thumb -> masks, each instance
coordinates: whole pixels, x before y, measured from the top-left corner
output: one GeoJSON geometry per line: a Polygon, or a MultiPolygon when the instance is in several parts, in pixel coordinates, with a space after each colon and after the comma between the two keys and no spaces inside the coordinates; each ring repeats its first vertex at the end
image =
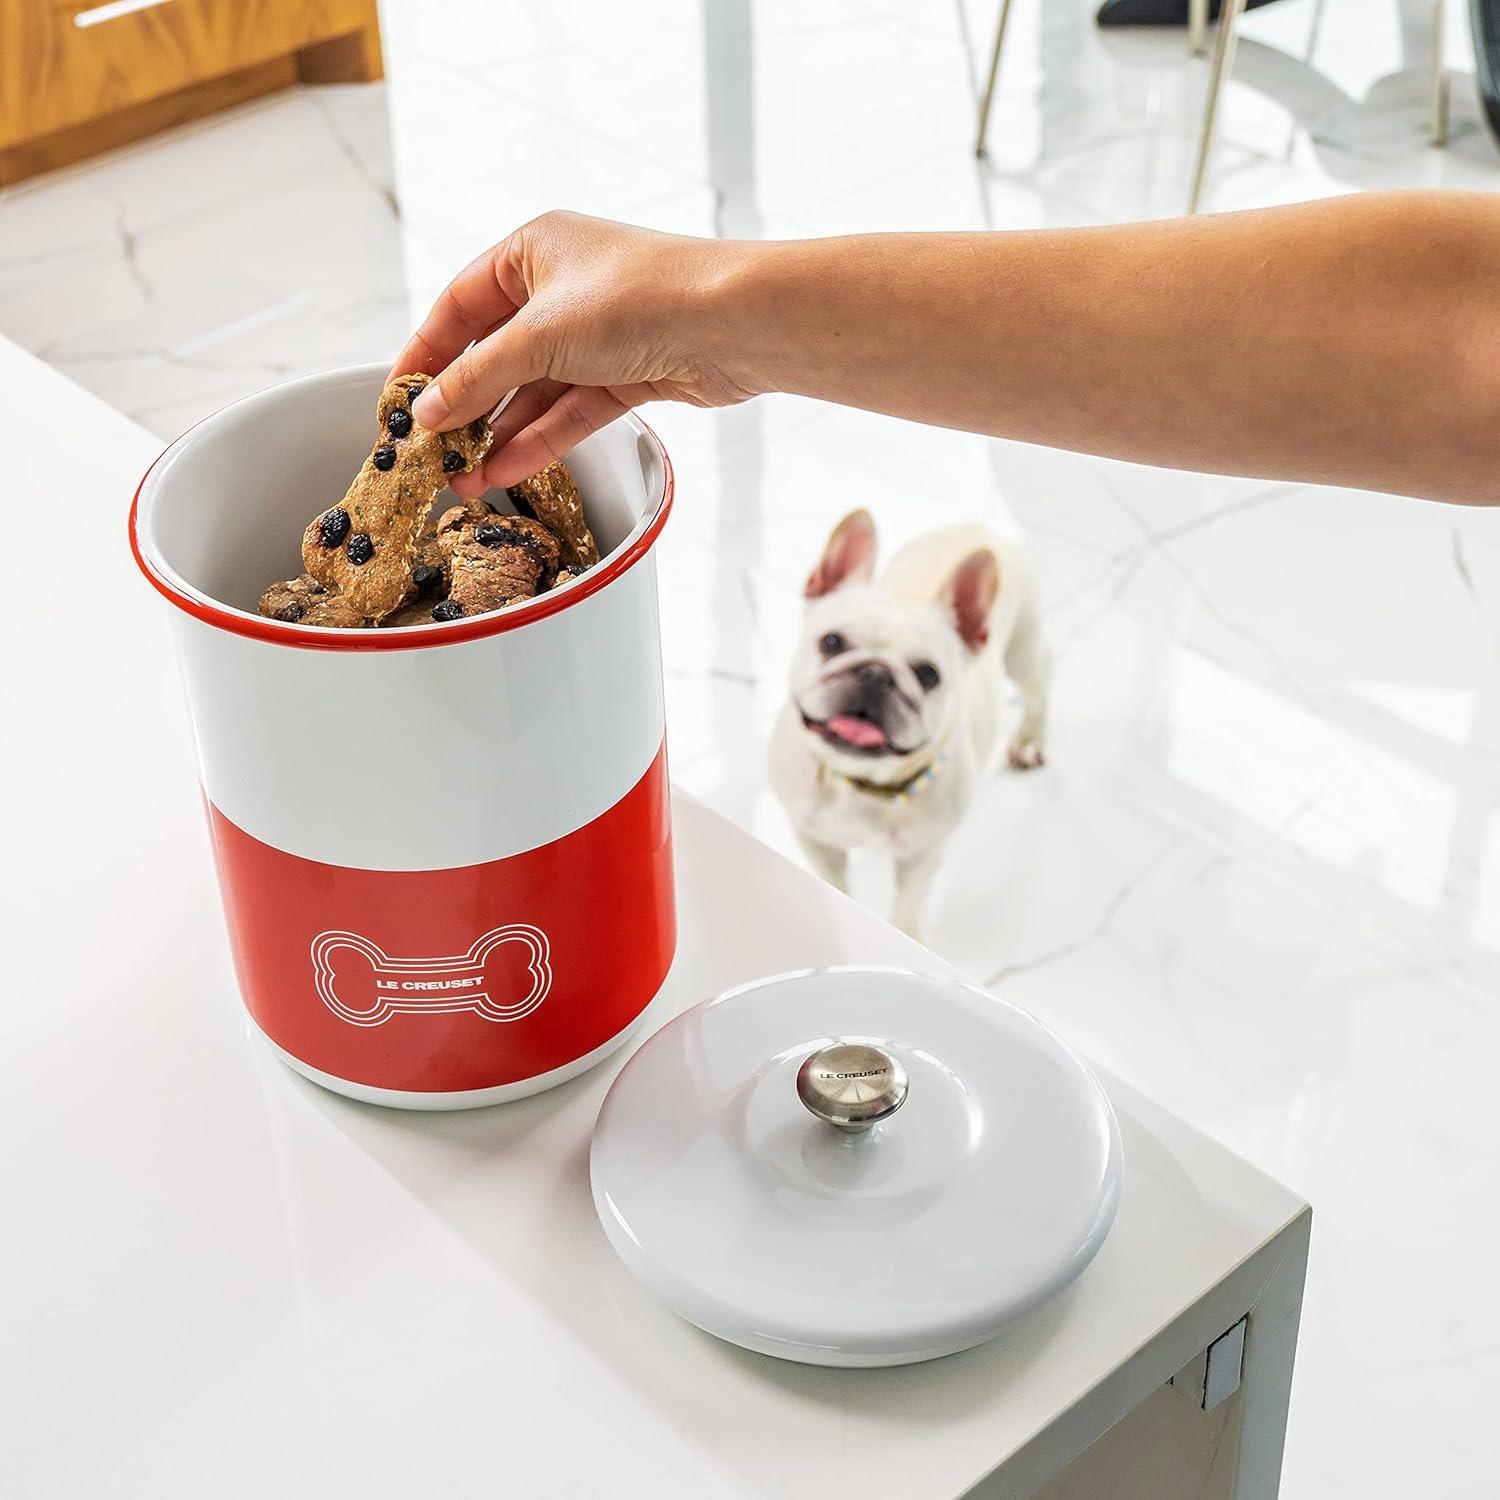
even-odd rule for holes
{"type": "Polygon", "coordinates": [[[452,430],[486,414],[510,391],[547,376],[551,353],[551,339],[545,336],[542,320],[532,312],[533,304],[527,304],[508,322],[460,355],[423,391],[411,408],[416,421],[430,430],[452,430]]]}

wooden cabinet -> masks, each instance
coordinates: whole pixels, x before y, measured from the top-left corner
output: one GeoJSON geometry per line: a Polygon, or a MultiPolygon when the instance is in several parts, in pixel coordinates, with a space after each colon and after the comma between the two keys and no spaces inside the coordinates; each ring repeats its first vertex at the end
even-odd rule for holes
{"type": "Polygon", "coordinates": [[[381,63],[375,0],[0,0],[0,186],[296,81],[360,80],[380,77],[381,63]]]}

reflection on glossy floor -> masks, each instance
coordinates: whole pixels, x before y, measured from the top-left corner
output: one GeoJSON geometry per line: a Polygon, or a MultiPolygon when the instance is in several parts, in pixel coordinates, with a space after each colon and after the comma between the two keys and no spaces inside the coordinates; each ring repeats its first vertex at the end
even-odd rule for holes
{"type": "MultiPolygon", "coordinates": [[[[776,844],[789,840],[761,768],[808,565],[832,521],[855,504],[873,508],[890,545],[928,523],[970,515],[1022,530],[1037,556],[1059,659],[1051,765],[1030,778],[996,772],[940,877],[930,934],[934,945],[1312,1199],[1319,1215],[1284,1490],[1289,1497],[1491,1497],[1498,1491],[1486,1425],[1500,1386],[1500,1309],[1492,1295],[1500,1194],[1491,1112],[1500,1046],[1500,516],[1349,493],[1168,473],[996,443],[778,399],[720,414],[655,412],[678,466],[680,505],[662,560],[674,772],[683,783],[776,844]]],[[[1079,0],[1018,0],[987,168],[969,156],[974,77],[993,17],[977,0],[723,0],[687,6],[389,0],[387,85],[290,93],[111,159],[0,194],[0,329],[166,436],[230,398],[287,374],[388,353],[453,266],[529,215],[557,203],[694,233],[789,235],[887,227],[1009,227],[1118,219],[1181,209],[1205,73],[1176,33],[1100,37],[1079,0]]],[[[1426,148],[1427,0],[1290,0],[1246,20],[1209,205],[1220,209],[1374,186],[1500,186],[1500,155],[1478,124],[1461,6],[1450,6],[1455,128],[1448,152],[1426,148]]]]}

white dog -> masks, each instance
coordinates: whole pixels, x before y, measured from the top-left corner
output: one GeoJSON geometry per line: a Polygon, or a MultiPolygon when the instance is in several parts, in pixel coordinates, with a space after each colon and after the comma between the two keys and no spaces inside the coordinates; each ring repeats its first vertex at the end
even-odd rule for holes
{"type": "Polygon", "coordinates": [[[842,889],[850,850],[873,847],[895,860],[896,892],[892,921],[915,936],[945,840],[958,824],[995,749],[1007,675],[1021,692],[1022,718],[1008,751],[1011,766],[1026,770],[1043,764],[1048,665],[1035,579],[1021,548],[975,525],[949,527],[918,538],[894,556],[878,583],[872,583],[877,543],[873,519],[861,509],[840,522],[806,585],[806,620],[791,672],[791,695],[772,736],[770,776],[816,871],[842,889]]]}

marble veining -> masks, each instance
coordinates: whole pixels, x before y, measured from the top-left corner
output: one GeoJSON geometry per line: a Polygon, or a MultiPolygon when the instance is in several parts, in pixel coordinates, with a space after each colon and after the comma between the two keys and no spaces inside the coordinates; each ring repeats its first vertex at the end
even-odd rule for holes
{"type": "MultiPolygon", "coordinates": [[[[1291,1499],[1495,1496],[1488,1417],[1500,1389],[1500,1312],[1491,1293],[1500,1185],[1490,1114],[1500,1035],[1500,515],[1310,487],[1168,472],[923,429],[785,397],[722,413],[651,410],[678,467],[680,506],[661,551],[664,645],[674,775],[779,848],[791,838],[765,782],[762,748],[781,697],[805,572],[834,520],[857,504],[875,511],[887,546],[936,521],[975,516],[1025,536],[1041,573],[1058,661],[1050,765],[1038,776],[991,776],[939,876],[929,936],[935,948],[1043,1017],[1107,1065],[1310,1197],[1318,1214],[1283,1492],[1291,1499]]],[[[294,373],[388,354],[454,267],[521,219],[558,204],[693,233],[796,235],[879,228],[1001,228],[1119,220],[1181,211],[1205,77],[1178,34],[1099,35],[1082,0],[1017,0],[986,165],[968,150],[994,6],[974,0],[740,0],[539,6],[520,0],[387,0],[385,84],[295,90],[0,195],[0,329],[165,438],[236,396],[294,373]]],[[[1500,188],[1500,153],[1480,122],[1462,5],[1448,6],[1453,138],[1445,152],[1426,145],[1427,0],[1286,0],[1246,18],[1208,203],[1223,210],[1376,187],[1500,188]]],[[[886,900],[879,872],[856,865],[859,894],[886,900]]]]}

